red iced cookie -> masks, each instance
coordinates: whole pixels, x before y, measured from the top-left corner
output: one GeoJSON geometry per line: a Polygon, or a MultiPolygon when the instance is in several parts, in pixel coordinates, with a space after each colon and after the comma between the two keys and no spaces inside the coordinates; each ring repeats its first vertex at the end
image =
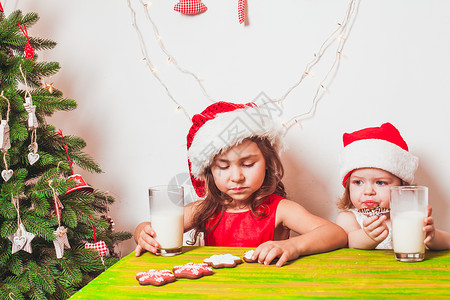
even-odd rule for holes
{"type": "Polygon", "coordinates": [[[204,259],[204,263],[206,263],[214,268],[230,268],[234,267],[238,264],[241,264],[242,262],[241,258],[230,254],[224,254],[220,255],[212,255],[211,257],[204,259]]]}
{"type": "Polygon", "coordinates": [[[209,275],[212,275],[213,273],[212,269],[205,263],[191,263],[191,262],[184,265],[180,265],[176,266],[173,267],[173,272],[176,278],[185,278],[194,279],[209,275]]]}
{"type": "Polygon", "coordinates": [[[140,272],[136,274],[136,278],[139,282],[139,284],[144,285],[150,285],[159,286],[175,281],[176,279],[174,275],[170,270],[158,270],[152,269],[146,272],[140,272]]]}

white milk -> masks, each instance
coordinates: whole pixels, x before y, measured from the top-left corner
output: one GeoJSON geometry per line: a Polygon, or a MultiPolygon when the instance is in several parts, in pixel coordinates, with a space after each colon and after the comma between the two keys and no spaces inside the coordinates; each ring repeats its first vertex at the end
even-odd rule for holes
{"type": "Polygon", "coordinates": [[[179,215],[169,214],[160,214],[158,215],[151,215],[151,224],[156,234],[155,240],[156,239],[160,245],[162,249],[172,249],[182,247],[183,239],[184,228],[183,219],[183,214],[179,215]]]}
{"type": "Polygon", "coordinates": [[[424,246],[425,232],[423,231],[424,223],[423,221],[427,214],[419,211],[408,211],[396,214],[392,216],[392,225],[393,247],[395,253],[424,253],[425,249],[424,246]]]}

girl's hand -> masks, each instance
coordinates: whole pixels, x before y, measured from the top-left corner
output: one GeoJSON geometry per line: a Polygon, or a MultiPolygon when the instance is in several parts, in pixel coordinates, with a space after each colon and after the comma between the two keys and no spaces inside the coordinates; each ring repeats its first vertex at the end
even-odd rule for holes
{"type": "Polygon", "coordinates": [[[292,239],[280,241],[269,241],[262,244],[257,247],[253,253],[252,260],[256,260],[262,264],[269,265],[275,258],[279,258],[276,264],[277,268],[283,266],[287,261],[298,258],[300,255],[296,250],[295,246],[292,243],[292,239]]]}
{"type": "Polygon", "coordinates": [[[150,222],[140,223],[136,229],[135,234],[135,239],[138,244],[135,249],[135,256],[140,256],[144,251],[148,251],[152,253],[156,253],[157,249],[160,245],[154,238],[156,234],[152,227],[150,222]]]}
{"type": "Polygon", "coordinates": [[[427,216],[424,220],[424,226],[423,230],[426,234],[424,242],[426,244],[433,240],[433,239],[435,235],[435,230],[434,221],[432,217],[431,218],[432,209],[430,205],[428,207],[428,218],[427,216]]]}
{"type": "Polygon", "coordinates": [[[389,233],[389,230],[385,221],[388,218],[384,215],[380,217],[376,216],[374,216],[370,217],[363,221],[363,229],[366,234],[373,240],[378,243],[382,242],[385,238],[386,239],[389,233]]]}

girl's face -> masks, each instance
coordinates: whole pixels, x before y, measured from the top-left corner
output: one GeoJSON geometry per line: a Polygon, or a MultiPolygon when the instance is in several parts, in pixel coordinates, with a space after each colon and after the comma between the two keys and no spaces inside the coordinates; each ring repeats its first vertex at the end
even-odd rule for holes
{"type": "Polygon", "coordinates": [[[373,168],[363,168],[353,171],[349,178],[350,182],[349,188],[351,201],[356,209],[367,208],[372,209],[378,206],[382,208],[389,208],[390,194],[390,186],[397,186],[401,185],[401,180],[394,175],[384,170],[373,168]]]}
{"type": "Polygon", "coordinates": [[[244,140],[241,144],[234,146],[225,153],[217,155],[214,160],[211,169],[215,184],[220,191],[226,194],[235,201],[244,202],[250,198],[252,194],[262,186],[265,178],[266,164],[264,156],[255,142],[248,140],[244,140]]]}

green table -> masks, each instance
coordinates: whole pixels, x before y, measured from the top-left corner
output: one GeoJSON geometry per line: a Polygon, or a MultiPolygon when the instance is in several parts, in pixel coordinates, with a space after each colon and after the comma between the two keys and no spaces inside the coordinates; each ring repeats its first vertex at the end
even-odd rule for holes
{"type": "Polygon", "coordinates": [[[158,257],[147,252],[140,257],[134,257],[134,252],[125,257],[95,279],[74,295],[71,299],[203,299],[257,298],[262,299],[296,298],[365,298],[383,299],[385,298],[450,299],[450,251],[427,251],[425,261],[414,263],[406,263],[395,261],[392,250],[368,250],[342,249],[326,253],[302,257],[281,268],[271,265],[267,266],[256,263],[244,263],[234,268],[215,269],[213,275],[194,280],[181,279],[163,286],[141,286],[135,278],[136,273],[153,269],[172,269],[173,266],[192,262],[198,263],[214,254],[231,254],[242,257],[244,252],[251,248],[205,247],[184,247],[183,254],[173,257],[158,257]]]}

